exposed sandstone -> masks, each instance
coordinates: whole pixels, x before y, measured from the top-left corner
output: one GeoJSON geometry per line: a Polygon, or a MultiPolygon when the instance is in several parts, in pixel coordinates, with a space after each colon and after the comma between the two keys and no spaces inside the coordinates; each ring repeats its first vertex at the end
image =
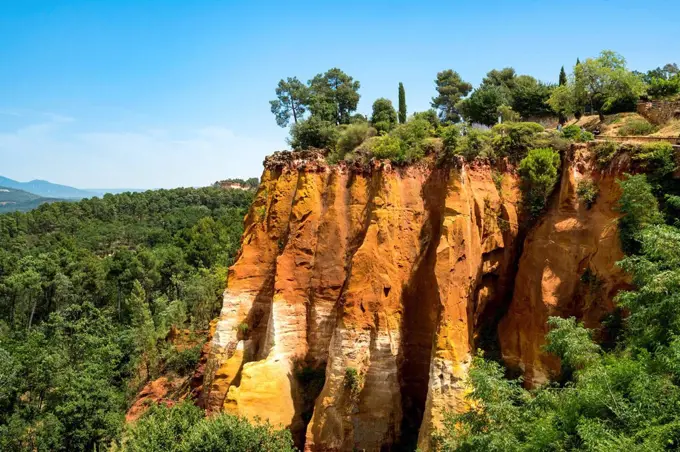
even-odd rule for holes
{"type": "Polygon", "coordinates": [[[613,295],[628,284],[626,276],[615,263],[623,257],[618,238],[616,205],[620,192],[616,179],[621,177],[626,167],[599,171],[586,149],[580,148],[563,164],[561,182],[547,212],[527,236],[519,265],[512,302],[498,329],[503,358],[508,366],[521,371],[528,386],[540,385],[559,372],[559,360],[542,351],[548,329],[547,321],[549,316],[576,317],[590,328],[597,328],[604,316],[613,310],[613,295]],[[590,209],[577,198],[576,191],[578,181],[590,178],[599,187],[599,196],[590,209]]]}
{"type": "Polygon", "coordinates": [[[446,410],[467,410],[465,380],[474,350],[490,337],[499,344],[506,363],[522,371],[529,385],[539,384],[558,372],[560,363],[541,352],[549,315],[576,316],[592,328],[613,308],[612,297],[627,281],[614,263],[621,258],[616,229],[617,178],[623,170],[599,172],[584,147],[565,154],[561,181],[546,213],[529,232],[521,230],[519,178],[508,164],[493,168],[485,162],[459,163],[445,169],[423,163],[400,169],[376,160],[366,165],[328,165],[320,152],[276,153],[266,160],[261,186],[248,216],[240,255],[230,271],[223,307],[212,343],[202,400],[210,412],[222,410],[252,418],[259,417],[291,429],[297,444],[308,451],[383,450],[430,450],[430,438],[446,410]],[[593,178],[601,193],[590,210],[576,198],[576,184],[582,178],[593,178]],[[520,242],[526,234],[522,257],[520,242]]]}
{"type": "Polygon", "coordinates": [[[511,168],[502,173],[501,191],[496,187],[490,165],[482,163],[443,169],[424,164],[401,169],[376,161],[369,167],[328,166],[318,153],[278,153],[268,160],[255,203],[247,217],[241,252],[230,272],[223,308],[213,342],[204,400],[209,411],[223,410],[253,418],[257,416],[291,428],[298,444],[309,450],[377,450],[394,445],[415,449],[420,431],[420,447],[428,449],[429,433],[440,421],[444,409],[464,409],[464,381],[477,329],[485,310],[496,306],[508,290],[517,244],[517,177],[511,168]],[[345,377],[349,369],[357,370],[358,389],[352,392],[345,377]]]}

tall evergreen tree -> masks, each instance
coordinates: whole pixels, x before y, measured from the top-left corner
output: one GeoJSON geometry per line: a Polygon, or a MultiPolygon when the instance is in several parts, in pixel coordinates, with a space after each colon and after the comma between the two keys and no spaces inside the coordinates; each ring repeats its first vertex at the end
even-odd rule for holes
{"type": "Polygon", "coordinates": [[[563,65],[561,68],[561,70],[559,76],[559,85],[561,86],[566,85],[567,81],[567,76],[563,65]]]}
{"type": "Polygon", "coordinates": [[[438,110],[439,117],[442,122],[451,123],[455,123],[460,122],[461,118],[456,105],[463,98],[469,94],[472,89],[472,85],[462,79],[458,73],[450,69],[438,73],[435,82],[438,95],[432,99],[431,106],[438,110]]]}
{"type": "Polygon", "coordinates": [[[399,123],[402,124],[406,122],[407,112],[405,97],[405,90],[403,85],[400,81],[398,92],[398,103],[399,101],[398,108],[399,108],[398,117],[399,123]]]}

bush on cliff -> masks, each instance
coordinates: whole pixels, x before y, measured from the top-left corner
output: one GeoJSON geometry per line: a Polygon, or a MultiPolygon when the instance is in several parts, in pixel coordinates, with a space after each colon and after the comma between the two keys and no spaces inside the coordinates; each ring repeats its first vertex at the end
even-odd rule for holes
{"type": "Polygon", "coordinates": [[[404,124],[397,125],[390,133],[371,138],[365,142],[365,147],[371,156],[378,159],[388,159],[397,164],[403,164],[415,162],[423,158],[425,154],[425,150],[426,140],[434,136],[434,130],[428,120],[412,118],[404,124]]]}
{"type": "Polygon", "coordinates": [[[338,138],[333,151],[329,155],[328,159],[330,163],[336,163],[341,160],[343,160],[345,156],[353,151],[369,138],[375,136],[377,133],[376,129],[372,127],[367,123],[356,123],[344,126],[340,126],[338,138]]]}
{"type": "Polygon", "coordinates": [[[317,116],[311,116],[310,118],[298,122],[291,127],[289,143],[292,148],[302,150],[311,148],[326,149],[333,150],[338,139],[339,131],[335,124],[329,121],[322,119],[317,116]]]}
{"type": "Polygon", "coordinates": [[[529,122],[522,122],[518,123],[506,122],[495,126],[491,129],[493,133],[492,144],[499,156],[508,156],[512,159],[519,161],[525,156],[529,149],[535,146],[535,142],[538,136],[544,129],[540,124],[529,122]]]}
{"type": "Polygon", "coordinates": [[[595,183],[590,179],[583,179],[578,182],[576,193],[579,199],[585,203],[587,209],[590,209],[594,203],[598,195],[598,189],[595,183]]]}
{"type": "Polygon", "coordinates": [[[539,148],[530,150],[528,154],[520,163],[519,172],[522,179],[523,203],[525,208],[532,218],[536,218],[543,210],[546,204],[548,198],[552,192],[558,179],[558,175],[560,166],[560,158],[559,153],[550,148],[539,148]]]}

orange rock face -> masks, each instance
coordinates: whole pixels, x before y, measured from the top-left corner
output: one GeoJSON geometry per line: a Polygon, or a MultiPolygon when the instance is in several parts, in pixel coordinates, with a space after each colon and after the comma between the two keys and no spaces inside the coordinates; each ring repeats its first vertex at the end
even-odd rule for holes
{"type": "Polygon", "coordinates": [[[589,161],[587,152],[579,147],[566,155],[561,182],[545,215],[529,232],[520,231],[518,213],[520,202],[519,179],[512,166],[492,168],[487,164],[461,162],[446,169],[423,164],[398,169],[379,162],[368,168],[328,165],[317,153],[276,154],[267,160],[258,194],[248,215],[240,255],[231,270],[207,365],[201,401],[209,412],[226,411],[253,419],[258,417],[291,429],[297,445],[307,451],[396,450],[430,450],[432,431],[440,426],[445,411],[467,409],[465,380],[473,351],[490,337],[498,343],[507,364],[524,372],[528,385],[540,384],[559,370],[559,363],[542,353],[549,315],[576,316],[593,327],[613,308],[612,297],[627,281],[614,263],[621,258],[616,228],[617,174],[598,172],[589,161]],[[577,181],[591,177],[599,187],[599,198],[589,210],[576,197],[577,181]],[[520,237],[526,237],[521,256],[520,237]]]}
{"type": "Polygon", "coordinates": [[[521,371],[528,386],[540,385],[559,372],[559,360],[542,352],[548,330],[547,320],[549,316],[575,317],[583,321],[589,329],[597,327],[605,315],[613,310],[613,296],[627,284],[628,279],[615,263],[623,257],[618,238],[616,205],[620,192],[616,179],[622,177],[623,169],[600,172],[595,167],[586,149],[577,149],[572,159],[563,164],[561,183],[547,212],[527,237],[519,264],[512,301],[507,314],[499,324],[498,333],[503,358],[508,366],[521,371]],[[599,195],[590,209],[576,195],[578,182],[591,179],[599,189],[599,195]]]}
{"type": "Polygon", "coordinates": [[[223,410],[251,418],[259,417],[290,428],[298,445],[309,451],[354,450],[379,450],[395,446],[428,449],[431,430],[440,424],[444,409],[464,409],[464,382],[477,329],[488,310],[496,308],[510,288],[516,254],[518,179],[510,168],[501,173],[484,164],[462,164],[447,169],[416,165],[399,169],[379,163],[368,170],[326,165],[322,160],[288,154],[288,160],[269,160],[255,201],[247,217],[241,252],[230,272],[222,310],[213,341],[202,398],[209,411],[223,410]]]}

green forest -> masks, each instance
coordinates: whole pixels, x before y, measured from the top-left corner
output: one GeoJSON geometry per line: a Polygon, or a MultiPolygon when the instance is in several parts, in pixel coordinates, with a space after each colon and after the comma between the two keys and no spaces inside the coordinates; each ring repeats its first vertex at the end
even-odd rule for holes
{"type": "MultiPolygon", "coordinates": [[[[243,221],[254,192],[237,189],[202,188],[163,190],[120,194],[69,203],[45,204],[30,212],[0,215],[0,394],[0,450],[79,451],[105,450],[120,443],[126,411],[140,387],[148,380],[170,370],[180,373],[193,371],[201,349],[177,350],[166,338],[171,327],[186,328],[200,334],[219,311],[227,266],[232,263],[239,245],[243,221]]],[[[126,450],[170,450],[160,446],[148,448],[131,441],[126,450]]],[[[182,422],[197,420],[195,412],[181,414],[182,422]]],[[[254,430],[249,440],[269,433],[254,430]]],[[[225,432],[234,426],[220,424],[225,432]]],[[[195,445],[190,450],[202,450],[195,445]]]]}

